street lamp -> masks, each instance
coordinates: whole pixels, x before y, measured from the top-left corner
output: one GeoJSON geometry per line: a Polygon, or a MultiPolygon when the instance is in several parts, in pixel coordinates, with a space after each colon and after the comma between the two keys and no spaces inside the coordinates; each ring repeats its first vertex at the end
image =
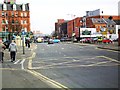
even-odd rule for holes
{"type": "Polygon", "coordinates": [[[24,30],[23,29],[21,33],[22,35],[22,44],[23,50],[23,54],[25,54],[25,49],[24,45],[25,39],[25,34],[26,34],[24,30]]]}

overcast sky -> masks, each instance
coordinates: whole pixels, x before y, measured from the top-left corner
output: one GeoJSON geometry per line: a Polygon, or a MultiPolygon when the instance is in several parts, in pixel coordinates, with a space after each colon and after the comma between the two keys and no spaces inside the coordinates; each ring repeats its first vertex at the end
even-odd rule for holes
{"type": "Polygon", "coordinates": [[[31,28],[32,31],[35,30],[41,31],[42,33],[49,34],[54,30],[55,30],[55,22],[57,22],[57,19],[66,19],[64,20],[75,18],[71,15],[76,15],[76,17],[81,17],[85,15],[86,15],[86,11],[90,11],[98,9],[102,10],[104,15],[118,15],[118,3],[120,0],[16,0],[17,3],[30,3],[30,6],[31,28]]]}

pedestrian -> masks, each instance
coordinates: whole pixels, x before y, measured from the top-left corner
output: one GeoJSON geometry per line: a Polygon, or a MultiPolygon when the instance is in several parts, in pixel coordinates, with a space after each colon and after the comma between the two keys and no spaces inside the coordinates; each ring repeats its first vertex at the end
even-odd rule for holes
{"type": "Polygon", "coordinates": [[[30,48],[30,40],[28,40],[28,48],[30,48]]]}
{"type": "Polygon", "coordinates": [[[11,62],[14,62],[16,58],[17,47],[15,41],[12,41],[9,46],[10,56],[11,58],[11,62]]]}
{"type": "Polygon", "coordinates": [[[4,59],[3,61],[4,55],[4,51],[6,47],[5,46],[1,40],[0,41],[0,60],[3,64],[4,59]]]}

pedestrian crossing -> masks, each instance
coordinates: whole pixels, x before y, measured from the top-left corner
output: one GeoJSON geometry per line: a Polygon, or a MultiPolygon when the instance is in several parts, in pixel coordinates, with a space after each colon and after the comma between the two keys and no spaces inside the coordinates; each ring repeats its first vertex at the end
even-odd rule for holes
{"type": "Polygon", "coordinates": [[[6,60],[2,63],[0,63],[1,65],[1,69],[8,68],[9,68],[13,69],[11,68],[24,70],[26,66],[25,61],[27,60],[25,59],[20,59],[18,60],[17,60],[13,62],[10,61],[12,60],[6,60]]]}
{"type": "Polygon", "coordinates": [[[17,60],[13,63],[16,64],[23,64],[25,61],[25,59],[21,60],[17,60]]]}
{"type": "Polygon", "coordinates": [[[7,64],[5,63],[9,64],[7,63],[19,64],[23,64],[24,63],[26,59],[17,59],[19,60],[15,60],[14,62],[11,62],[11,60],[4,60],[3,64],[7,64]]]}

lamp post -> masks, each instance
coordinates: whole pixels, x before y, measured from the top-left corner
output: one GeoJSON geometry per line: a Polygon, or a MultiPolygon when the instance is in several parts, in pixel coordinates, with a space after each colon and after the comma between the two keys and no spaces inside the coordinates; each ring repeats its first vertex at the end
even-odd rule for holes
{"type": "Polygon", "coordinates": [[[25,34],[26,34],[24,30],[23,29],[21,33],[22,35],[22,44],[23,50],[23,54],[25,54],[25,46],[24,48],[25,44],[24,46],[25,38],[25,34]]]}

